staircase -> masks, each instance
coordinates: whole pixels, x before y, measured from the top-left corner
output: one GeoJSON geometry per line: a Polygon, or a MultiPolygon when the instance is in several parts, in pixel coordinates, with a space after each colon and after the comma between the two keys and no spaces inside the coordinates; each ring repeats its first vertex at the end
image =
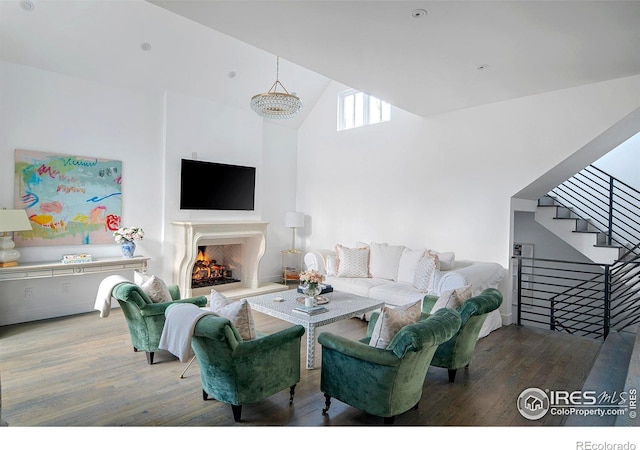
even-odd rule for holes
{"type": "Polygon", "coordinates": [[[624,247],[617,245],[608,245],[605,240],[606,236],[587,219],[582,218],[569,208],[558,203],[555,198],[547,195],[538,200],[538,205],[535,212],[535,220],[550,231],[595,263],[611,264],[622,256],[624,247]]]}
{"type": "Polygon", "coordinates": [[[604,264],[611,264],[616,261],[631,261],[640,259],[640,192],[634,188],[594,166],[590,165],[570,178],[538,200],[538,206],[535,213],[535,220],[595,263],[604,264]]]}

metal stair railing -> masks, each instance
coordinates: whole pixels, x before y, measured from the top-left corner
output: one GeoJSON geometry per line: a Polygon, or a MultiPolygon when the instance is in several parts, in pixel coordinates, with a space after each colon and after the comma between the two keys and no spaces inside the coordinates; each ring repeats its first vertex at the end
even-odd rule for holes
{"type": "Polygon", "coordinates": [[[550,191],[547,195],[555,200],[558,205],[569,209],[577,216],[587,221],[592,231],[596,231],[602,234],[598,244],[611,246],[615,245],[624,249],[620,256],[620,260],[640,254],[640,191],[594,166],[590,165],[550,191]]]}
{"type": "Polygon", "coordinates": [[[556,331],[604,340],[611,330],[622,331],[640,324],[640,257],[633,261],[618,261],[612,264],[602,264],[513,256],[517,261],[517,281],[516,292],[518,325],[529,324],[535,326],[543,326],[556,331]]]}

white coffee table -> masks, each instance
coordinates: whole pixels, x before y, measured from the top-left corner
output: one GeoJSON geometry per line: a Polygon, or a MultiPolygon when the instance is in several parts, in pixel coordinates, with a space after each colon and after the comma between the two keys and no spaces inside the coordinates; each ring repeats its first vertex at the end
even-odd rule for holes
{"type": "Polygon", "coordinates": [[[315,345],[315,332],[316,328],[345,319],[355,317],[382,307],[385,302],[351,294],[334,291],[323,296],[329,299],[329,303],[324,305],[328,311],[314,315],[310,315],[294,311],[295,307],[301,305],[295,300],[299,297],[304,296],[294,289],[290,290],[247,298],[252,310],[260,312],[283,320],[287,322],[304,326],[307,334],[306,341],[307,348],[306,369],[314,369],[315,345]],[[273,300],[280,296],[285,300],[278,302],[273,300]]]}

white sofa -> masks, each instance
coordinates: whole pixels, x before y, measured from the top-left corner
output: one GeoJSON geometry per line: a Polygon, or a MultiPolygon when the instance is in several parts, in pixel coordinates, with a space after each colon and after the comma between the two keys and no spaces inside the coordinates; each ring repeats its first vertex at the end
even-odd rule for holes
{"type": "MultiPolygon", "coordinates": [[[[427,294],[439,296],[443,292],[469,285],[472,285],[472,295],[476,295],[488,287],[501,288],[500,284],[505,278],[507,270],[497,263],[465,260],[457,261],[453,252],[440,253],[440,269],[435,271],[429,290],[417,289],[414,280],[416,267],[420,256],[425,253],[425,249],[412,250],[403,246],[391,246],[371,242],[371,244],[357,243],[354,247],[370,247],[370,265],[371,269],[369,277],[350,277],[340,276],[336,273],[337,255],[334,250],[316,250],[307,252],[304,256],[305,270],[316,270],[325,276],[325,283],[332,286],[335,290],[384,301],[388,306],[398,306],[421,300],[427,294]]],[[[499,310],[495,310],[487,317],[479,336],[483,337],[502,326],[502,319],[499,310]]]]}

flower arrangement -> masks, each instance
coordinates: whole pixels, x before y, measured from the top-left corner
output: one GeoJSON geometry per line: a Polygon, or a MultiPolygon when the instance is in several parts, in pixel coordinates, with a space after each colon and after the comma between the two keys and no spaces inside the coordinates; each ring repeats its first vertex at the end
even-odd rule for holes
{"type": "Polygon", "coordinates": [[[142,228],[136,227],[121,227],[113,233],[115,241],[120,244],[127,242],[132,242],[138,240],[142,240],[144,236],[144,232],[142,228]]]}
{"type": "Polygon", "coordinates": [[[315,290],[322,281],[324,281],[324,276],[315,270],[311,270],[309,271],[305,271],[301,272],[299,276],[299,280],[306,286],[314,290],[315,290]]]}

